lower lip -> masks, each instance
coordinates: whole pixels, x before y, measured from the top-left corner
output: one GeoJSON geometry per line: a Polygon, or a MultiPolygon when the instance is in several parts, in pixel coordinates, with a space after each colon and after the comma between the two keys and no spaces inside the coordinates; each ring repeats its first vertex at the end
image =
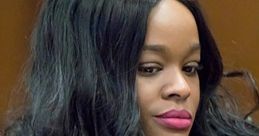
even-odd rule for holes
{"type": "Polygon", "coordinates": [[[192,123],[192,120],[191,119],[175,118],[162,118],[156,117],[155,120],[157,123],[168,128],[175,129],[180,129],[178,130],[187,129],[191,126],[192,123]]]}

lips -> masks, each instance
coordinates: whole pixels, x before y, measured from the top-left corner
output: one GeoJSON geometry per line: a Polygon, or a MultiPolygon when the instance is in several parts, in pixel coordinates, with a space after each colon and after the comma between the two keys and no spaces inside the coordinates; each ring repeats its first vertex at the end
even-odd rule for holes
{"type": "Polygon", "coordinates": [[[188,111],[184,110],[171,110],[169,111],[155,116],[155,121],[159,124],[165,127],[175,129],[186,129],[190,127],[192,123],[192,117],[190,113],[188,111]]]}

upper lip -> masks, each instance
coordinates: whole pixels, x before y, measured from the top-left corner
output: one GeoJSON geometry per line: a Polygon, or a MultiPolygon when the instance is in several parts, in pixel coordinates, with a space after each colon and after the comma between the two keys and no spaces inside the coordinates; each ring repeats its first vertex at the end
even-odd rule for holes
{"type": "Polygon", "coordinates": [[[161,114],[155,116],[155,117],[164,118],[179,118],[186,119],[190,119],[192,118],[191,114],[187,111],[183,109],[184,110],[179,110],[173,109],[171,110],[170,110],[161,114]]]}

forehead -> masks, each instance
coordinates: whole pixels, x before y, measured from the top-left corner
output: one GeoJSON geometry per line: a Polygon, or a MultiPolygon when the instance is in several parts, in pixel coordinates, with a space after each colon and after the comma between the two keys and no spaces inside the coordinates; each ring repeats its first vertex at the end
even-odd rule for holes
{"type": "Polygon", "coordinates": [[[182,44],[186,44],[199,43],[199,40],[197,28],[195,20],[192,14],[184,5],[179,2],[175,0],[163,0],[154,7],[151,12],[148,21],[148,26],[146,38],[146,42],[151,42],[157,44],[158,41],[160,44],[165,44],[167,43],[160,43],[163,41],[178,44],[176,43],[182,44]],[[190,43],[185,43],[188,42],[190,43]]]}

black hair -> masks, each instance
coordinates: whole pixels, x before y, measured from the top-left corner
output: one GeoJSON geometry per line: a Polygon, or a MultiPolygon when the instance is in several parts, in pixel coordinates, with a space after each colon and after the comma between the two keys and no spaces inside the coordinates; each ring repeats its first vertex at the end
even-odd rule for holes
{"type": "MultiPolygon", "coordinates": [[[[6,135],[11,136],[25,136],[34,135],[41,136],[45,135],[54,136],[96,136],[100,135],[105,136],[122,136],[143,135],[140,119],[139,108],[137,104],[135,85],[136,72],[138,60],[144,43],[149,13],[160,0],[45,0],[40,11],[39,19],[32,35],[32,53],[29,71],[27,74],[26,85],[29,102],[22,116],[16,120],[14,124],[7,129],[6,135]]],[[[215,93],[222,77],[223,69],[221,57],[214,40],[205,22],[196,2],[185,0],[180,0],[192,13],[195,18],[198,28],[201,47],[201,62],[204,67],[199,73],[201,92],[201,100],[194,124],[192,129],[190,135],[236,135],[240,134],[245,135],[256,135],[256,127],[234,116],[228,114],[217,105],[217,98],[215,93]]]]}

